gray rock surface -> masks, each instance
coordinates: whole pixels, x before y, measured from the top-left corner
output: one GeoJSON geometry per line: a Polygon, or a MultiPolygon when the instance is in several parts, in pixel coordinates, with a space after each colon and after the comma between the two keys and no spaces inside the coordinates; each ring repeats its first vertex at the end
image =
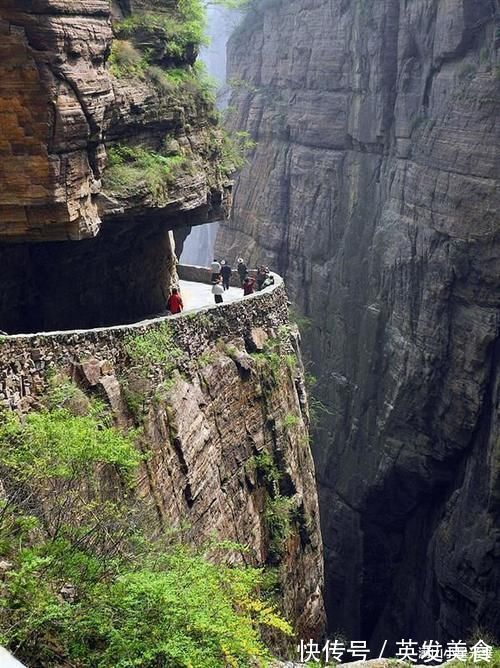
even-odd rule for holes
{"type": "Polygon", "coordinates": [[[242,254],[250,264],[265,262],[285,276],[292,298],[313,323],[305,339],[318,381],[317,394],[326,406],[314,443],[326,557],[326,599],[331,627],[354,638],[399,640],[404,637],[446,639],[467,637],[476,626],[495,633],[500,628],[499,553],[500,464],[499,389],[500,226],[498,216],[498,131],[499,73],[494,28],[495,3],[485,0],[294,0],[257,3],[229,45],[229,78],[234,80],[232,124],[250,132],[258,144],[236,186],[233,218],[220,229],[216,252],[232,260],[242,254]]]}

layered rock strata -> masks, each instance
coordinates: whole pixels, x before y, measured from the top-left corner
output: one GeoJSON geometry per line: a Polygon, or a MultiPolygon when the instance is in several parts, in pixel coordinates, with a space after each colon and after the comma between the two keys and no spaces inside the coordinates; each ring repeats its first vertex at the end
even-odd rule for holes
{"type": "Polygon", "coordinates": [[[282,273],[301,312],[312,320],[305,342],[319,380],[317,394],[326,407],[314,444],[326,556],[326,599],[332,628],[381,646],[383,639],[465,638],[478,628],[494,634],[500,629],[499,586],[499,384],[500,230],[498,215],[498,114],[499,86],[494,4],[488,0],[352,0],[254,1],[245,21],[229,43],[229,79],[233,79],[232,122],[235,128],[249,131],[258,144],[236,186],[233,218],[219,233],[218,253],[233,258],[243,254],[250,264],[267,263],[282,273]]]}
{"type": "MultiPolygon", "coordinates": [[[[164,220],[175,213],[203,209],[205,220],[210,219],[208,208],[222,206],[223,185],[216,175],[215,157],[196,151],[206,143],[205,137],[214,123],[211,106],[192,95],[181,98],[167,94],[151,80],[129,73],[122,77],[113,75],[107,66],[113,39],[110,3],[106,0],[96,0],[90,3],[63,3],[58,0],[39,0],[34,4],[5,1],[1,8],[2,49],[0,87],[1,148],[0,211],[0,239],[29,240],[79,239],[95,236],[102,223],[102,218],[114,214],[126,215],[126,210],[142,202],[136,191],[136,202],[112,202],[102,195],[102,176],[106,163],[106,144],[133,137],[155,148],[168,134],[197,154],[199,173],[184,176],[168,196],[169,208],[161,212],[164,220]]],[[[139,13],[153,10],[156,4],[149,2],[127,9],[139,13]]],[[[118,23],[125,15],[117,8],[113,15],[118,23]]],[[[191,51],[185,57],[185,63],[192,63],[196,54],[191,51]]],[[[222,215],[219,208],[214,216],[222,215]]]]}
{"type": "MultiPolygon", "coordinates": [[[[128,322],[163,311],[167,292],[175,280],[172,260],[175,250],[169,230],[181,229],[180,238],[194,225],[224,218],[231,185],[222,166],[221,135],[209,90],[192,67],[198,53],[195,39],[178,47],[174,61],[153,50],[139,27],[152,21],[183,27],[179,3],[111,3],[107,0],[68,3],[57,0],[38,0],[34,3],[5,1],[0,8],[0,282],[0,330],[15,332],[82,327],[128,322]],[[119,38],[121,25],[130,25],[131,38],[119,38]]],[[[173,37],[162,33],[154,38],[167,49],[173,37]]]]}
{"type": "Polygon", "coordinates": [[[321,593],[323,578],[322,551],[313,464],[308,442],[309,417],[297,336],[288,324],[286,293],[281,283],[274,288],[253,298],[199,312],[127,327],[45,335],[6,337],[0,342],[0,397],[3,409],[26,413],[37,410],[52,383],[71,380],[79,389],[78,412],[85,404],[85,397],[100,397],[121,428],[141,426],[138,446],[148,453],[137,484],[139,495],[155,509],[157,525],[164,528],[184,527],[185,539],[197,544],[214,537],[239,543],[248,549],[233,558],[257,565],[272,565],[279,570],[281,604],[303,637],[320,636],[325,623],[321,593]],[[278,499],[283,507],[280,518],[288,530],[279,532],[268,518],[278,499]],[[134,353],[140,345],[141,356],[134,353]]]}

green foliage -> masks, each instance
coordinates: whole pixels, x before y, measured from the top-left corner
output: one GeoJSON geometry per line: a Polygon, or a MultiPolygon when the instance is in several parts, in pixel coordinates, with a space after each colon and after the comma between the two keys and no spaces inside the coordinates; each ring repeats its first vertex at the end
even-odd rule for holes
{"type": "Polygon", "coordinates": [[[255,361],[263,374],[265,375],[266,379],[271,381],[275,384],[278,383],[282,368],[282,358],[279,352],[277,352],[270,350],[268,350],[261,353],[252,353],[252,357],[255,361]]]}
{"type": "Polygon", "coordinates": [[[166,201],[168,193],[168,186],[173,184],[178,173],[186,167],[187,161],[185,157],[179,154],[166,156],[146,148],[118,145],[108,149],[108,166],[104,174],[104,184],[106,188],[118,194],[126,195],[130,189],[136,190],[141,183],[158,203],[166,201]]]}
{"type": "Polygon", "coordinates": [[[224,174],[230,175],[237,171],[241,170],[245,165],[247,161],[247,157],[248,153],[254,150],[257,145],[247,131],[240,131],[230,134],[224,130],[222,137],[222,143],[220,147],[221,159],[221,169],[224,174]]]}
{"type": "Polygon", "coordinates": [[[294,414],[287,414],[283,419],[281,424],[285,431],[290,431],[300,424],[300,420],[298,416],[294,414]]]}
{"type": "Polygon", "coordinates": [[[0,643],[15,650],[19,658],[42,660],[51,665],[69,662],[76,668],[121,668],[167,666],[174,668],[217,668],[224,665],[245,667],[267,665],[268,653],[260,638],[259,627],[265,626],[291,636],[291,628],[277,613],[275,607],[259,599],[259,588],[264,579],[262,571],[249,568],[237,568],[214,563],[205,555],[178,544],[158,553],[144,542],[142,548],[126,560],[119,556],[106,563],[60,539],[53,541],[40,540],[34,545],[9,553],[12,565],[0,590],[0,643]],[[73,591],[69,599],[59,594],[68,583],[73,591]]]}
{"type": "Polygon", "coordinates": [[[317,427],[323,415],[327,415],[332,416],[334,415],[322,401],[313,395],[309,394],[308,399],[309,409],[311,422],[313,426],[317,427]]]}
{"type": "Polygon", "coordinates": [[[151,81],[158,91],[164,96],[170,96],[181,101],[185,104],[191,99],[206,105],[211,105],[215,104],[218,83],[214,78],[207,74],[204,64],[200,62],[196,62],[193,66],[189,66],[170,68],[165,68],[155,65],[149,66],[145,72],[145,77],[151,81]]]}
{"type": "Polygon", "coordinates": [[[267,451],[265,450],[260,453],[249,460],[247,466],[251,467],[256,472],[258,476],[262,478],[266,486],[272,491],[276,489],[281,477],[281,474],[272,455],[267,451]]]}
{"type": "Polygon", "coordinates": [[[210,350],[208,350],[203,353],[197,358],[197,363],[199,367],[200,368],[204,368],[208,366],[214,362],[215,356],[214,351],[210,350]]]}
{"type": "Polygon", "coordinates": [[[103,463],[113,465],[129,476],[139,464],[140,456],[135,448],[132,436],[120,432],[96,419],[95,415],[75,416],[63,408],[29,413],[22,422],[17,415],[10,413],[3,414],[0,426],[0,466],[5,467],[13,479],[19,482],[27,478],[33,481],[51,477],[70,479],[83,474],[92,466],[103,463]]]}
{"type": "Polygon", "coordinates": [[[315,396],[314,397],[313,391],[318,381],[314,375],[310,373],[305,373],[305,383],[308,396],[309,412],[312,425],[317,427],[322,415],[327,415],[332,416],[334,415],[322,401],[315,396]]]}
{"type": "Polygon", "coordinates": [[[148,363],[160,365],[166,373],[171,373],[178,365],[184,355],[183,351],[175,344],[171,330],[168,323],[162,322],[156,328],[148,329],[145,333],[129,335],[125,342],[125,349],[132,361],[138,364],[148,363]]]}
{"type": "Polygon", "coordinates": [[[132,45],[130,41],[124,40],[114,40],[112,44],[110,56],[108,62],[109,71],[117,78],[138,76],[143,77],[147,67],[147,59],[132,45]]]}
{"type": "Polygon", "coordinates": [[[183,60],[189,60],[189,50],[196,50],[203,44],[207,43],[205,36],[205,13],[202,0],[179,0],[177,10],[172,10],[168,12],[147,12],[130,15],[114,26],[115,33],[119,38],[132,39],[137,38],[138,41],[149,41],[153,45],[159,45],[163,54],[168,58],[183,60]]]}
{"type": "Polygon", "coordinates": [[[303,334],[309,330],[311,326],[311,319],[299,313],[298,309],[294,306],[289,307],[289,317],[291,321],[296,324],[299,329],[299,331],[303,334]]]}
{"type": "Polygon", "coordinates": [[[297,364],[297,359],[294,353],[287,352],[289,331],[284,328],[280,328],[281,330],[276,338],[271,338],[266,341],[264,345],[263,352],[256,353],[252,353],[252,358],[256,361],[258,366],[268,379],[275,383],[279,382],[282,373],[286,368],[293,372],[296,368],[297,364]]]}
{"type": "Polygon", "coordinates": [[[235,9],[239,10],[247,8],[250,4],[252,0],[211,0],[206,4],[217,6],[221,6],[227,9],[235,9]]]}
{"type": "MultiPolygon", "coordinates": [[[[488,661],[483,660],[474,662],[472,655],[469,655],[465,661],[456,659],[446,664],[447,668],[500,668],[500,647],[493,646],[491,659],[488,661]]],[[[478,638],[472,642],[470,641],[467,643],[469,648],[477,642],[477,640],[481,639],[492,647],[493,640],[489,640],[483,636],[482,638],[478,638]]]]}
{"type": "Polygon", "coordinates": [[[316,386],[318,381],[316,376],[315,376],[309,372],[305,372],[305,383],[306,389],[308,393],[312,391],[315,386],[316,386]]]}
{"type": "Polygon", "coordinates": [[[264,515],[266,529],[268,538],[269,559],[272,564],[278,563],[283,554],[286,541],[292,533],[293,517],[296,507],[294,499],[281,494],[279,485],[282,475],[275,460],[269,452],[263,451],[250,460],[249,464],[255,471],[267,488],[264,515]]]}
{"type": "MultiPolygon", "coordinates": [[[[268,653],[259,633],[264,626],[289,636],[293,630],[260,594],[268,579],[261,570],[219,563],[225,550],[240,549],[233,544],[207,545],[199,552],[179,543],[178,537],[157,533],[157,522],[151,522],[149,507],[143,505],[130,488],[108,487],[104,499],[94,485],[96,466],[109,463],[128,475],[135,470],[140,460],[130,437],[99,421],[100,413],[74,417],[62,406],[76,395],[71,384],[54,381],[49,402],[58,407],[27,415],[22,420],[12,412],[0,415],[0,471],[4,486],[0,508],[0,557],[8,566],[0,581],[0,644],[8,647],[28,665],[70,665],[74,668],[120,668],[168,666],[172,668],[214,668],[222,666],[256,667],[268,665],[268,653]]],[[[167,329],[145,343],[130,339],[131,354],[165,359],[160,344],[172,342],[167,329]]]]}
{"type": "Polygon", "coordinates": [[[283,555],[285,545],[292,532],[292,525],[291,516],[295,505],[293,499],[289,497],[277,494],[273,497],[269,496],[266,501],[265,512],[265,519],[269,540],[269,555],[272,563],[278,561],[283,555]]]}

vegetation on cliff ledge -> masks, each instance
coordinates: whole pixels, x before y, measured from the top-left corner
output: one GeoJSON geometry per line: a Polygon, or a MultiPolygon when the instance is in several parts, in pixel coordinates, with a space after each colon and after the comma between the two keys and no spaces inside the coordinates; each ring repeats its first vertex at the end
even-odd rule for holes
{"type": "Polygon", "coordinates": [[[260,637],[260,627],[268,627],[289,635],[292,629],[260,595],[265,576],[260,569],[228,566],[220,561],[225,549],[240,549],[234,545],[208,544],[197,550],[182,543],[181,534],[160,529],[155,509],[135,492],[135,483],[143,457],[135,443],[137,432],[116,429],[100,400],[85,399],[71,383],[55,380],[43,407],[22,418],[12,413],[0,413],[0,642],[29,665],[117,668],[158,666],[202,668],[267,665],[268,652],[260,637]]]}
{"type": "Polygon", "coordinates": [[[144,147],[125,146],[121,144],[108,149],[108,167],[104,176],[104,185],[115,193],[125,196],[131,191],[136,191],[141,185],[156,202],[160,203],[166,201],[168,197],[168,187],[174,183],[179,173],[187,168],[189,159],[178,153],[171,155],[165,155],[144,147]]]}
{"type": "Polygon", "coordinates": [[[149,61],[156,61],[193,62],[201,45],[207,43],[205,35],[205,13],[202,0],[179,0],[177,6],[166,11],[156,12],[148,11],[127,16],[124,20],[115,24],[114,31],[117,37],[130,39],[140,45],[147,55],[149,61]]]}

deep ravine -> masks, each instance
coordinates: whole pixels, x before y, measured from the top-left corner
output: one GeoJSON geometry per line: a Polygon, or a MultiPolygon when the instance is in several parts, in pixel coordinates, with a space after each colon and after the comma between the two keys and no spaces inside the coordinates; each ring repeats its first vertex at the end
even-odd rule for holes
{"type": "Polygon", "coordinates": [[[500,445],[498,344],[500,315],[500,227],[498,217],[498,43],[494,27],[497,5],[489,0],[355,0],[253,1],[245,19],[228,44],[228,78],[233,80],[231,127],[249,132],[258,144],[236,184],[232,217],[219,233],[216,252],[231,259],[244,254],[249,264],[265,263],[282,272],[299,311],[312,322],[304,337],[312,372],[318,377],[316,394],[326,407],[313,442],[319,492],[326,565],[326,602],[331,630],[370,640],[374,647],[403,637],[448,639],[468,637],[479,629],[494,635],[500,627],[499,555],[500,445]]]}

